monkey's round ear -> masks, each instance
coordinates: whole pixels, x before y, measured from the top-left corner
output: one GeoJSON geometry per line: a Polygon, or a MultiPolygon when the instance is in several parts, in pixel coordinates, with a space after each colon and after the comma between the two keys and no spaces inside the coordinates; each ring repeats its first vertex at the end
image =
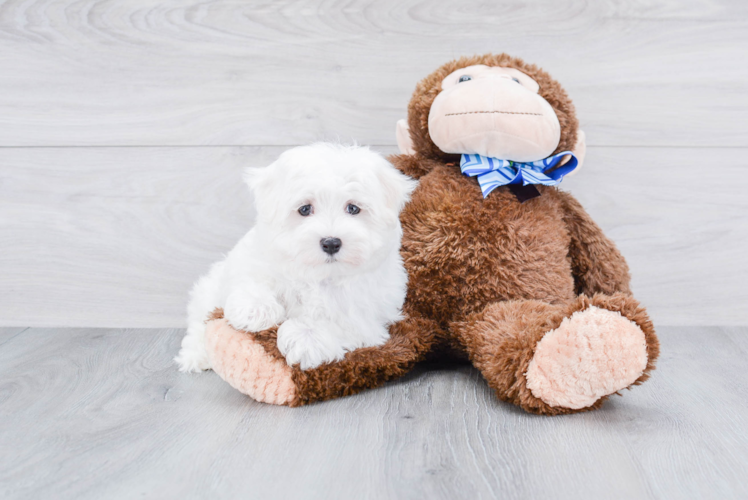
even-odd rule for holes
{"type": "Polygon", "coordinates": [[[585,158],[586,152],[586,136],[584,132],[580,128],[577,132],[577,140],[572,150],[578,161],[578,165],[575,170],[568,174],[567,173],[567,177],[576,174],[581,168],[583,164],[585,158]]]}
{"type": "Polygon", "coordinates": [[[397,121],[396,130],[396,140],[401,154],[411,155],[415,154],[415,152],[410,134],[408,123],[404,118],[397,121]]]}

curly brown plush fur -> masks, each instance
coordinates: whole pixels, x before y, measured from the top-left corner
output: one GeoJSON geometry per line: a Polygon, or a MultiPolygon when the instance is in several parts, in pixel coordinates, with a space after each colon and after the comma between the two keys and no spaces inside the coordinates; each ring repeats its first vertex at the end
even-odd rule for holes
{"type": "MultiPolygon", "coordinates": [[[[305,371],[293,368],[292,375],[295,391],[291,406],[348,395],[403,375],[416,363],[435,353],[471,360],[500,398],[534,413],[552,415],[597,409],[608,396],[601,397],[581,409],[550,404],[529,390],[526,374],[540,340],[571,317],[592,307],[606,310],[637,326],[646,345],[645,366],[631,386],[646,381],[659,353],[658,342],[646,312],[630,294],[628,266],[617,249],[572,196],[553,187],[537,186],[542,195],[521,204],[506,186],[498,188],[484,199],[475,179],[461,175],[455,156],[443,153],[431,140],[428,129],[429,110],[440,89],[441,80],[457,69],[477,64],[517,68],[540,83],[540,94],[554,107],[563,131],[556,152],[568,150],[575,144],[578,124],[573,105],[562,87],[543,70],[505,54],[463,58],[446,64],[418,83],[408,108],[408,119],[415,155],[394,155],[390,161],[403,172],[421,181],[401,216],[403,228],[402,255],[410,277],[404,312],[407,318],[391,328],[391,338],[384,346],[349,352],[344,360],[305,371]]],[[[271,357],[281,357],[275,345],[274,330],[253,335],[271,357]]]]}

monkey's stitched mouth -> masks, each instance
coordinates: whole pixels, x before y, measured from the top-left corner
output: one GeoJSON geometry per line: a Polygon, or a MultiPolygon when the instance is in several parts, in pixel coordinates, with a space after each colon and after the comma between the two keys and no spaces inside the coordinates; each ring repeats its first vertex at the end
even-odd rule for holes
{"type": "Polygon", "coordinates": [[[541,113],[521,112],[507,111],[468,111],[470,112],[450,113],[443,115],[446,116],[450,116],[472,114],[494,114],[492,113],[503,114],[526,115],[543,116],[543,114],[541,113]]]}

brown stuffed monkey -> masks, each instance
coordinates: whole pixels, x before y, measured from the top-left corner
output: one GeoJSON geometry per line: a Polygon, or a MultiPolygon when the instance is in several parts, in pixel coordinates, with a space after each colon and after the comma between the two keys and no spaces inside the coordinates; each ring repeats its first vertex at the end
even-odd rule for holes
{"type": "Polygon", "coordinates": [[[616,248],[573,197],[555,187],[572,164],[578,166],[584,157],[584,134],[579,131],[573,104],[559,84],[540,68],[504,54],[464,58],[445,64],[419,83],[408,106],[408,119],[397,124],[397,140],[403,154],[389,158],[398,169],[421,182],[400,217],[404,232],[401,251],[410,280],[403,310],[405,319],[391,327],[391,339],[383,346],[350,351],[343,360],[305,371],[287,366],[276,345],[275,329],[254,333],[235,331],[216,310],[205,335],[213,369],[234,387],[259,401],[295,406],[352,394],[384,383],[408,372],[418,362],[438,355],[469,360],[480,371],[500,399],[516,404],[531,413],[554,415],[597,409],[609,395],[647,380],[660,348],[646,310],[630,295],[628,266],[616,248]],[[509,167],[483,177],[462,174],[467,156],[509,167]],[[489,181],[503,171],[517,173],[515,180],[489,181]],[[542,160],[547,165],[536,169],[519,167],[542,160]]]}

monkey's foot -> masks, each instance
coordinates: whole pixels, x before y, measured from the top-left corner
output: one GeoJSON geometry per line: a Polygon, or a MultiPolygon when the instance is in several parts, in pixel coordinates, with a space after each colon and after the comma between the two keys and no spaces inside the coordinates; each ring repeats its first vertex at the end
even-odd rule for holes
{"type": "Polygon", "coordinates": [[[619,312],[590,305],[587,309],[577,311],[563,320],[558,327],[546,333],[538,343],[526,373],[527,386],[535,397],[540,399],[550,406],[577,409],[590,407],[601,398],[617,392],[632,385],[640,379],[648,365],[647,339],[641,328],[619,312]]]}
{"type": "Polygon", "coordinates": [[[214,319],[208,322],[205,336],[208,353],[213,370],[234,388],[260,402],[281,405],[291,404],[296,395],[296,387],[292,379],[292,370],[281,356],[269,353],[255,337],[245,332],[237,331],[228,324],[227,320],[222,318],[222,311],[219,315],[214,313],[214,319]]]}
{"type": "Polygon", "coordinates": [[[379,386],[390,380],[404,375],[428,352],[437,340],[438,326],[431,321],[420,318],[408,317],[390,327],[390,339],[381,346],[360,348],[346,353],[344,360],[324,364],[312,369],[301,370],[298,364],[290,368],[277,346],[277,326],[260,332],[249,333],[234,329],[223,317],[223,310],[217,309],[210,315],[205,334],[207,353],[214,371],[234,388],[260,402],[290,406],[294,407],[355,394],[365,389],[379,386]]]}

